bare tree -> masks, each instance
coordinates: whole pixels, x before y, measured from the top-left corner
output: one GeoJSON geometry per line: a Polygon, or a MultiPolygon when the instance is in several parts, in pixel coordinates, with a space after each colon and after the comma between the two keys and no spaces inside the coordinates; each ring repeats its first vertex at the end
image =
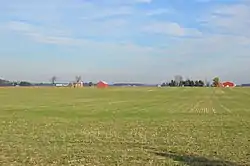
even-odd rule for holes
{"type": "Polygon", "coordinates": [[[209,87],[210,85],[210,83],[207,79],[207,77],[204,82],[204,86],[205,86],[209,87]]]}
{"type": "Polygon", "coordinates": [[[57,79],[56,75],[55,77],[54,75],[51,79],[51,83],[54,84],[55,84],[55,83],[57,79]]]}
{"type": "Polygon", "coordinates": [[[183,77],[180,75],[176,75],[174,78],[177,85],[178,87],[183,80],[183,77]]]}
{"type": "Polygon", "coordinates": [[[75,79],[76,83],[79,83],[81,80],[81,76],[76,76],[75,79]]]}

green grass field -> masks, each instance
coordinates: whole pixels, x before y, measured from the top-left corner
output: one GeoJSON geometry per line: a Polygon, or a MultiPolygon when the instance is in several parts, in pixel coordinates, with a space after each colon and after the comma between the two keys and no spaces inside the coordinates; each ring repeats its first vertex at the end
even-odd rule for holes
{"type": "Polygon", "coordinates": [[[0,129],[0,165],[45,165],[105,165],[109,166],[116,165],[171,165],[186,165],[193,166],[198,165],[202,166],[209,165],[250,165],[250,89],[246,88],[222,89],[218,88],[110,88],[106,89],[84,88],[80,89],[68,88],[0,88],[0,116],[1,120],[0,129]]]}

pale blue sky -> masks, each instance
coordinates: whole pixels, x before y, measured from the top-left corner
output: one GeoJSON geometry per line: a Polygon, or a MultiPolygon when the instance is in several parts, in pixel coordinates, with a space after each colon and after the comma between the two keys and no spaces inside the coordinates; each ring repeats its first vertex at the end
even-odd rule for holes
{"type": "Polygon", "coordinates": [[[215,76],[220,76],[222,80],[231,80],[237,83],[250,82],[250,30],[250,0],[244,0],[125,0],[70,0],[9,0],[0,2],[0,60],[1,64],[0,77],[13,80],[47,81],[54,75],[58,76],[59,81],[72,81],[76,75],[81,75],[84,81],[90,81],[104,80],[108,82],[139,82],[156,83],[170,80],[177,74],[187,78],[200,79],[211,78],[215,76]]]}

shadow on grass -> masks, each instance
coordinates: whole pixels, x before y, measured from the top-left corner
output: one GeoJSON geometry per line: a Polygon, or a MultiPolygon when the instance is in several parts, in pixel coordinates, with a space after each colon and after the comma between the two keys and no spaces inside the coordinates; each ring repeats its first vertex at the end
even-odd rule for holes
{"type": "Polygon", "coordinates": [[[150,152],[158,156],[169,158],[175,161],[180,162],[189,166],[247,166],[245,165],[239,164],[228,161],[220,160],[210,159],[205,157],[189,154],[181,154],[174,152],[169,151],[167,152],[157,152],[156,150],[152,150],[151,148],[150,152]]]}

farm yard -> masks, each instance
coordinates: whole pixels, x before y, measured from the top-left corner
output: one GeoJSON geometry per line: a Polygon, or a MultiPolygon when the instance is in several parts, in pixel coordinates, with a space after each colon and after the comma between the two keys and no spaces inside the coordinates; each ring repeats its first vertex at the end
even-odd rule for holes
{"type": "Polygon", "coordinates": [[[161,165],[168,165],[172,166],[181,165],[193,166],[198,165],[225,165],[229,166],[250,165],[250,89],[246,88],[157,88],[135,87],[117,88],[111,87],[106,89],[82,88],[0,88],[0,116],[1,120],[0,129],[0,165],[79,165],[161,165]]]}

